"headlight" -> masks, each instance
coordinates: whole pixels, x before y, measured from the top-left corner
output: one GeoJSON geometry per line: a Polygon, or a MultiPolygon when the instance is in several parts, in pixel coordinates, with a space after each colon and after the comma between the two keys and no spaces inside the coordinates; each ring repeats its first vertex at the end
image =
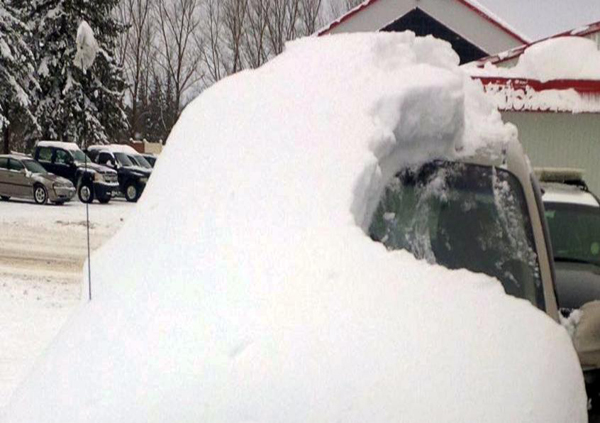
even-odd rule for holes
{"type": "Polygon", "coordinates": [[[141,183],[147,183],[148,179],[149,178],[140,178],[139,181],[141,183]]]}
{"type": "Polygon", "coordinates": [[[53,184],[53,188],[68,188],[72,186],[73,185],[69,182],[54,182],[53,184]]]}
{"type": "Polygon", "coordinates": [[[94,175],[94,181],[97,182],[105,182],[105,179],[103,175],[97,172],[94,175]]]}

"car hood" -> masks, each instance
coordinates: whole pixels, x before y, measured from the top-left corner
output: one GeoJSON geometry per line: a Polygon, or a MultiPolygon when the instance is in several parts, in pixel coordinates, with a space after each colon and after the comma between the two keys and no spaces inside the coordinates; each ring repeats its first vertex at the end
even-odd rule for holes
{"type": "Polygon", "coordinates": [[[33,178],[42,182],[44,181],[57,182],[68,184],[66,183],[72,184],[69,180],[51,173],[47,173],[45,174],[35,174],[34,173],[33,178]]]}
{"type": "Polygon", "coordinates": [[[148,177],[152,174],[152,170],[137,166],[126,166],[119,169],[125,171],[139,174],[148,177]]]}
{"type": "Polygon", "coordinates": [[[556,276],[556,287],[559,307],[570,309],[578,309],[584,304],[596,300],[600,300],[600,267],[592,264],[563,262],[555,262],[556,276]]]}
{"type": "MultiPolygon", "coordinates": [[[[101,173],[116,173],[116,171],[106,166],[91,162],[88,162],[87,165],[88,170],[92,170],[101,173]]],[[[83,169],[86,167],[86,164],[79,162],[77,164],[78,168],[83,169]]]]}

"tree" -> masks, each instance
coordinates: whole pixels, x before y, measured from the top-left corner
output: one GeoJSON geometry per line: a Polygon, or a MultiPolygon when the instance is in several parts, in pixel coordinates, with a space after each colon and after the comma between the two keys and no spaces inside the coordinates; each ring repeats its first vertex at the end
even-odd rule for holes
{"type": "Polygon", "coordinates": [[[200,7],[200,0],[157,0],[155,10],[160,40],[158,51],[162,59],[158,62],[165,72],[172,89],[177,116],[183,106],[185,93],[192,87],[201,80],[202,76],[199,65],[201,58],[200,52],[197,47],[197,41],[195,35],[199,29],[200,21],[199,17],[200,7]]]}
{"type": "Polygon", "coordinates": [[[85,0],[33,0],[25,3],[33,30],[33,38],[36,42],[33,51],[38,67],[40,90],[40,100],[36,106],[35,114],[41,127],[41,138],[75,142],[81,144],[106,143],[120,137],[127,126],[127,118],[123,108],[123,97],[126,86],[120,66],[115,57],[118,37],[126,29],[114,18],[113,11],[119,0],[103,0],[99,2],[92,2],[85,0]],[[96,61],[92,69],[86,73],[75,67],[73,61],[76,51],[75,39],[78,26],[81,20],[87,21],[93,29],[100,48],[96,61]]]}
{"type": "Polygon", "coordinates": [[[32,96],[38,86],[33,65],[33,55],[26,41],[30,32],[25,24],[19,19],[18,10],[13,8],[8,4],[0,3],[0,128],[2,132],[4,153],[9,153],[11,149],[11,130],[18,121],[27,122],[33,129],[37,128],[36,120],[31,112],[32,96]]]}
{"type": "Polygon", "coordinates": [[[143,132],[145,105],[151,81],[151,76],[157,53],[154,33],[157,28],[153,13],[155,0],[121,0],[117,10],[119,22],[129,26],[128,31],[123,32],[119,40],[119,62],[123,68],[128,82],[128,89],[130,138],[136,139],[143,132]]]}

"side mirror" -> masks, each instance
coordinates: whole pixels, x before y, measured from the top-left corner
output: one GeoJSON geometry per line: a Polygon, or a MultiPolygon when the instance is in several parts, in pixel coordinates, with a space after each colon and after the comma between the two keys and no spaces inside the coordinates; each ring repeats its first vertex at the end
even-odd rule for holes
{"type": "Polygon", "coordinates": [[[582,367],[587,367],[600,368],[600,301],[595,301],[585,304],[578,310],[573,313],[580,313],[572,335],[574,345],[579,357],[582,367]]]}

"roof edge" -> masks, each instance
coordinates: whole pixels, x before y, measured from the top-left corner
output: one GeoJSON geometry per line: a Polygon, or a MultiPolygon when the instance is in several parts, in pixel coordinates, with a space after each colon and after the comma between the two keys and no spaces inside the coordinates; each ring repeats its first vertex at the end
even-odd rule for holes
{"type": "Polygon", "coordinates": [[[559,79],[546,81],[542,81],[534,79],[524,78],[518,78],[486,76],[472,76],[472,79],[480,80],[484,86],[492,84],[502,85],[516,89],[524,89],[528,87],[538,92],[553,90],[567,90],[571,89],[580,94],[589,95],[600,96],[600,80],[566,79],[559,79]]]}
{"type": "MultiPolygon", "coordinates": [[[[517,34],[515,30],[511,28],[506,24],[493,17],[490,13],[481,6],[472,2],[469,0],[454,0],[459,4],[463,5],[507,34],[521,43],[526,44],[530,42],[530,40],[528,40],[521,35],[517,34]]],[[[367,0],[347,12],[323,28],[317,31],[314,35],[317,36],[327,35],[332,30],[341,24],[350,19],[355,15],[372,5],[378,2],[380,0],[367,0]]]]}

